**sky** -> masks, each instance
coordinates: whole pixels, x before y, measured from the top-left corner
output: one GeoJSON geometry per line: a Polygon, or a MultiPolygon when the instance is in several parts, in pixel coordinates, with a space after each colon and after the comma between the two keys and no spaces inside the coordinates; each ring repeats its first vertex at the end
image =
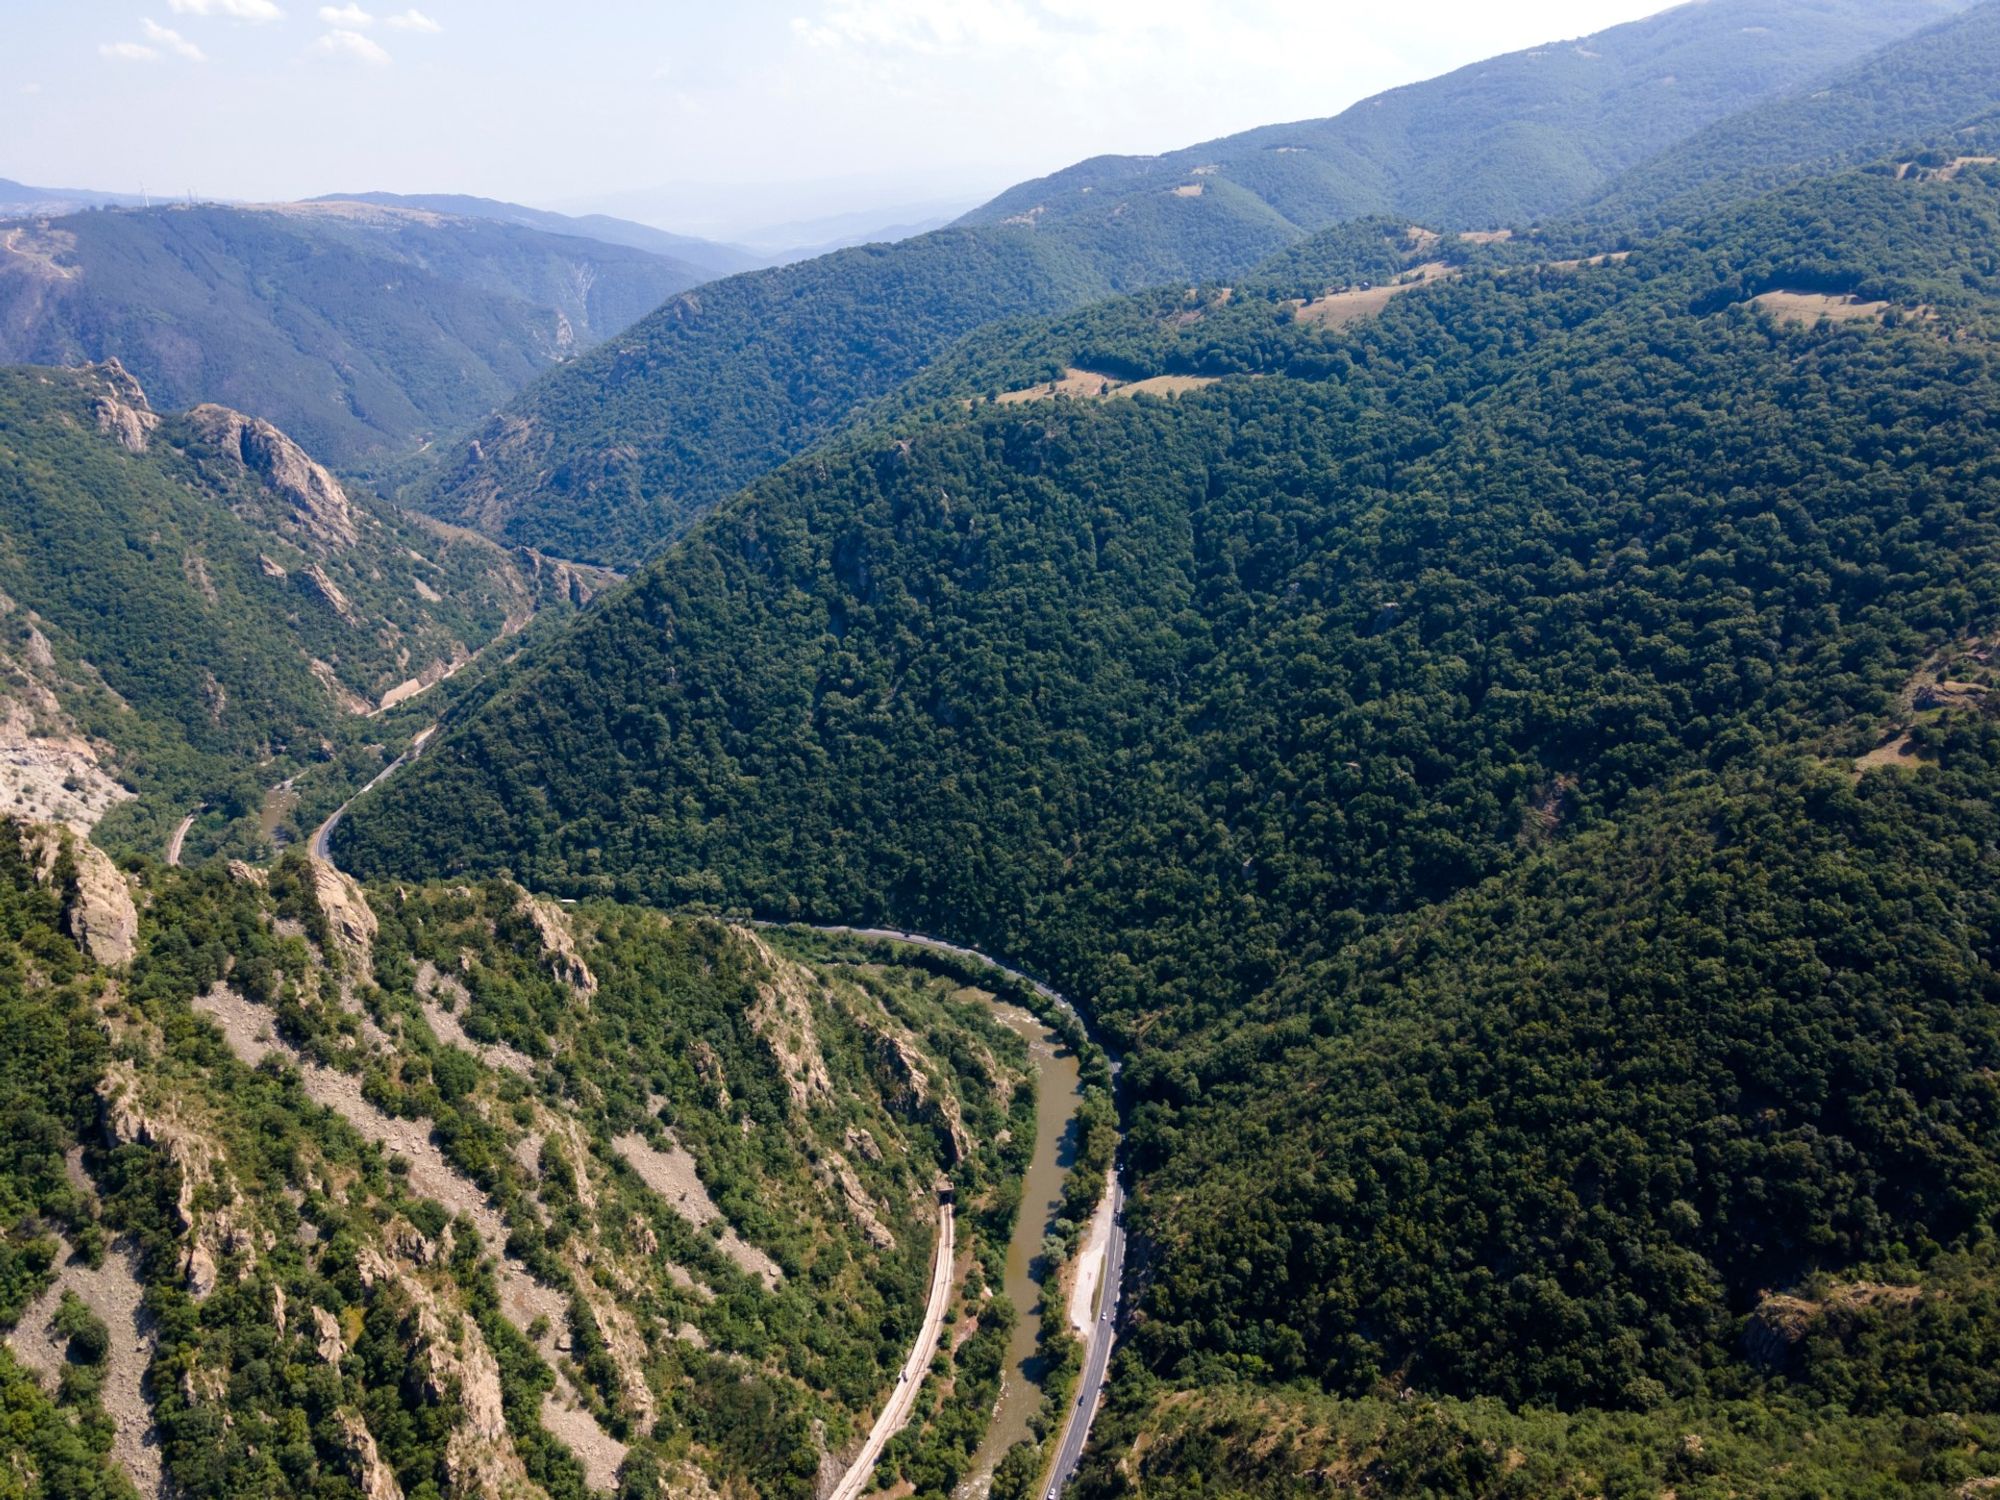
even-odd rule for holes
{"type": "Polygon", "coordinates": [[[426,0],[339,0],[0,0],[0,175],[40,186],[267,202],[344,191],[466,192],[570,211],[611,210],[694,234],[737,235],[851,211],[894,220],[971,206],[1009,185],[1095,154],[1161,152],[1257,125],[1332,115],[1363,97],[1504,51],[1584,34],[1665,8],[1666,0],[1431,0],[1416,11],[1368,0],[426,0]]]}

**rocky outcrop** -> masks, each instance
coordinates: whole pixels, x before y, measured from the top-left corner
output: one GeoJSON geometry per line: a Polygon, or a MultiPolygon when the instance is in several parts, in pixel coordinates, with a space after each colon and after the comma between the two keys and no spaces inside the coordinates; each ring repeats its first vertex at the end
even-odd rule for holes
{"type": "Polygon", "coordinates": [[[1977,710],[1990,691],[1983,684],[1971,682],[1944,680],[1923,684],[1915,689],[1913,696],[1913,707],[1919,712],[1948,709],[1977,710]]]}
{"type": "Polygon", "coordinates": [[[817,1038],[813,998],[817,985],[811,971],[776,954],[756,931],[736,927],[734,937],[749,950],[756,973],[757,998],[748,1011],[751,1025],[778,1062],[794,1108],[802,1110],[833,1099],[833,1085],[817,1038]]]}
{"type": "Polygon", "coordinates": [[[603,1291],[591,1270],[591,1251],[575,1236],[566,1245],[574,1283],[594,1322],[615,1369],[623,1403],[642,1430],[651,1428],[658,1416],[655,1396],[645,1376],[645,1365],[649,1357],[646,1342],[631,1314],[603,1291]]]}
{"type": "Polygon", "coordinates": [[[552,558],[531,548],[522,547],[515,550],[514,559],[533,592],[538,608],[561,602],[580,609],[621,580],[621,575],[609,569],[552,558]]]}
{"type": "Polygon", "coordinates": [[[368,717],[373,711],[373,705],[343,684],[332,664],[314,657],[308,664],[308,669],[327,695],[343,712],[359,717],[368,717]]]}
{"type": "Polygon", "coordinates": [[[44,884],[53,881],[64,854],[68,853],[74,872],[64,898],[63,918],[66,930],[96,962],[110,967],[131,962],[136,952],[138,917],[129,885],[110,859],[91,842],[53,825],[28,825],[24,848],[44,884]]]}
{"type": "Polygon", "coordinates": [[[313,563],[296,575],[299,586],[330,610],[346,625],[359,629],[364,622],[353,603],[319,564],[313,563]]]}
{"type": "Polygon", "coordinates": [[[215,452],[290,504],[292,523],[310,539],[329,549],[354,547],[358,539],[356,515],[342,487],[326,469],[311,459],[293,440],[269,423],[211,403],[190,410],[187,421],[215,452]]]}
{"type": "Polygon", "coordinates": [[[392,1291],[406,1301],[411,1349],[425,1372],[425,1394],[434,1401],[456,1401],[458,1420],[445,1445],[444,1465],[452,1492],[495,1500],[524,1491],[529,1482],[505,1422],[499,1366],[476,1323],[453,1309],[448,1309],[422,1278],[371,1247],[361,1250],[355,1265],[363,1285],[372,1292],[392,1291]]]}
{"type": "Polygon", "coordinates": [[[580,954],[568,916],[557,903],[522,891],[516,911],[528,919],[537,934],[549,969],[553,976],[570,987],[579,999],[587,999],[597,994],[598,982],[580,954]]]}
{"type": "Polygon", "coordinates": [[[338,1414],[339,1425],[349,1458],[353,1477],[366,1500],[403,1500],[403,1493],[393,1473],[380,1457],[375,1440],[359,1414],[343,1409],[338,1414]]]}
{"type": "Polygon", "coordinates": [[[897,1244],[893,1233],[880,1219],[877,1205],[867,1192],[850,1163],[838,1153],[828,1151],[815,1164],[815,1173],[830,1195],[838,1200],[876,1250],[893,1250],[897,1244]]]}
{"type": "Polygon", "coordinates": [[[1765,1297],[1751,1314],[1743,1335],[1744,1350],[1756,1363],[1770,1370],[1788,1365],[1797,1347],[1816,1332],[1825,1331],[1844,1341],[1874,1316],[1913,1306],[1923,1295],[1921,1287],[1856,1282],[1833,1284],[1818,1296],[1780,1294],[1765,1297]]]}
{"type": "Polygon", "coordinates": [[[870,1014],[853,1014],[854,1021],[877,1038],[878,1056],[890,1073],[903,1079],[902,1098],[891,1095],[884,1100],[893,1109],[911,1118],[943,1128],[952,1157],[945,1165],[954,1166],[970,1153],[970,1141],[964,1126],[959,1100],[948,1090],[933,1086],[925,1060],[911,1035],[878,1004],[870,1014]]]}
{"type": "Polygon", "coordinates": [[[351,980],[368,980],[372,975],[372,947],[378,932],[378,921],[358,883],[327,861],[315,858],[311,862],[316,899],[327,921],[347,978],[351,980]]]}
{"type": "Polygon", "coordinates": [[[339,1319],[331,1312],[315,1305],[311,1310],[314,1332],[314,1346],[319,1358],[327,1364],[337,1366],[346,1355],[346,1345],[339,1319]]]}
{"type": "Polygon", "coordinates": [[[228,1256],[246,1256],[242,1269],[247,1275],[250,1257],[270,1247],[271,1236],[250,1217],[246,1198],[228,1176],[225,1153],[218,1142],[186,1121],[173,1106],[152,1112],[144,1105],[137,1070],[129,1060],[112,1062],[98,1088],[105,1134],[110,1145],[141,1145],[162,1153],[179,1172],[176,1213],[183,1244],[182,1273],[191,1296],[203,1301],[219,1283],[221,1261],[228,1256]],[[220,1207],[198,1210],[195,1201],[203,1188],[218,1183],[227,1188],[220,1207]]]}
{"type": "Polygon", "coordinates": [[[142,388],[115,357],[102,364],[87,366],[86,371],[100,390],[95,407],[97,430],[117,442],[130,453],[139,454],[148,450],[151,436],[160,424],[161,418],[153,412],[142,388]]]}

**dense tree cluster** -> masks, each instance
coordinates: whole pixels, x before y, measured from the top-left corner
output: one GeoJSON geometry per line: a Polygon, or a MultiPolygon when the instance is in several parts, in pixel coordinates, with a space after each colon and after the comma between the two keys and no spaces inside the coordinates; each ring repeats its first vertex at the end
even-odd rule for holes
{"type": "Polygon", "coordinates": [[[433,513],[565,556],[616,565],[639,561],[735,489],[828,435],[861,405],[894,390],[958,337],[999,317],[1068,307],[1109,294],[1116,285],[1100,268],[1052,238],[1005,226],[990,231],[944,230],[899,244],[853,248],[801,264],[740,275],[674,298],[625,334],[537,384],[485,427],[421,498],[433,513]]]}
{"type": "MultiPolygon", "coordinates": [[[[1155,158],[1100,158],[1011,190],[950,230],[733,278],[676,298],[617,339],[526,391],[435,474],[412,483],[411,496],[435,514],[560,554],[620,566],[644,560],[741,487],[837,431],[865,406],[894,392],[968,333],[997,321],[1045,316],[1118,291],[1235,277],[1314,232],[1377,214],[1451,231],[1522,223],[1580,208],[1617,175],[1749,103],[1829,71],[1936,18],[1929,0],[1741,0],[1727,7],[1691,7],[1601,33],[1587,46],[1520,53],[1363,102],[1336,119],[1262,129],[1155,158]]],[[[1903,130],[1939,130],[1975,111],[1962,103],[1992,75],[1990,25],[1954,44],[1967,78],[1938,96],[1902,88],[1893,117],[1903,130]]]]}
{"type": "MultiPolygon", "coordinates": [[[[1081,996],[1127,1052],[1146,1289],[1128,1359],[1175,1380],[1303,1378],[1351,1394],[1392,1379],[1455,1396],[1638,1411],[1775,1389],[1855,1411],[1987,1409],[1994,1137],[1984,824],[1953,817],[1986,776],[1986,730],[1939,732],[1916,782],[1845,786],[1929,652],[1990,633],[2000,589],[1999,386],[1989,340],[1999,186],[1977,167],[1946,183],[1862,175],[1801,188],[1666,237],[1623,264],[1554,268],[1499,252],[1339,333],[1298,324],[1267,294],[1212,304],[1213,327],[1165,322],[1143,297],[1037,335],[1043,359],[1066,338],[1124,339],[1136,363],[1189,336],[1217,341],[1247,376],[1174,401],[926,402],[747,491],[452,731],[428,762],[354,817],[346,851],[371,868],[503,870],[552,888],[920,927],[1021,956],[1081,996]],[[1746,1354],[1747,1321],[1776,1292],[1833,1312],[1769,1370],[1746,1354]],[[1889,302],[1880,319],[1793,326],[1754,302],[1774,290],[1889,302]],[[1844,1309],[1844,1285],[1956,1286],[1844,1309]]],[[[1377,253],[1362,237],[1271,286],[1377,253]]]]}

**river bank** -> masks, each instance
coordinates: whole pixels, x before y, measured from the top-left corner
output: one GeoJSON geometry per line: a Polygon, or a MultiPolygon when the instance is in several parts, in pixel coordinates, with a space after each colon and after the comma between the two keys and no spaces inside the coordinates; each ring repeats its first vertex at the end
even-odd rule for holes
{"type": "Polygon", "coordinates": [[[1025,1037],[1038,1072],[1037,1139],[1006,1261],[1004,1286],[1017,1311],[999,1403],[967,1477],[955,1489],[956,1500],[982,1500],[1011,1448],[1035,1438],[1034,1419],[1051,1401],[1050,1376],[1058,1389],[1075,1380],[1067,1406],[1042,1451],[1038,1500],[1056,1500],[1075,1471],[1101,1399],[1115,1334],[1125,1250],[1122,1187],[1113,1164],[1116,1121],[1112,1102],[1119,1062],[1092,1039],[1076,1006],[1050,986],[971,948],[903,930],[761,922],[754,923],[937,955],[963,984],[988,986],[996,977],[1033,1011],[997,997],[991,1002],[1000,1019],[1025,1037]],[[1053,1321],[1082,1346],[1081,1367],[1044,1368],[1042,1304],[1045,1296],[1060,1298],[1053,1321]],[[1044,1283],[1033,1276],[1066,1201],[1074,1212],[1065,1247],[1074,1252],[1044,1283]],[[1086,1278],[1091,1284],[1084,1326],[1073,1327],[1069,1303],[1086,1278]],[[1099,1147],[1086,1176],[1075,1171],[1091,1140],[1099,1147]],[[1025,1031],[1007,1013],[1025,1018],[1025,1031]]]}
{"type": "Polygon", "coordinates": [[[1059,1278],[1037,1281],[1045,1236],[1052,1230],[1062,1204],[1064,1181],[1076,1157],[1079,1109],[1084,1095],[1078,1057],[1046,1023],[1020,1007],[996,1000],[991,1007],[998,1018],[1026,1041],[1037,1082],[1037,1139],[1024,1180],[1020,1210],[1007,1250],[1003,1290],[1016,1309],[998,1403],[971,1470],[956,1492],[964,1500],[987,1494],[1000,1461],[1016,1443],[1033,1438],[1032,1419],[1043,1405],[1043,1360],[1039,1346],[1042,1298],[1060,1293],[1059,1278]]]}

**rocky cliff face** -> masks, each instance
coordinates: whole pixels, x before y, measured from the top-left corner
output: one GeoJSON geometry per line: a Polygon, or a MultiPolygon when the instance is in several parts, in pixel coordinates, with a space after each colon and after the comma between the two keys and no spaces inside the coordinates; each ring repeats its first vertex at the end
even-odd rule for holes
{"type": "Polygon", "coordinates": [[[96,962],[109,967],[129,963],[136,953],[138,918],[131,891],[118,867],[95,845],[62,827],[43,824],[19,824],[24,851],[44,886],[61,882],[66,930],[96,962]]]}
{"type": "Polygon", "coordinates": [[[108,772],[103,760],[110,747],[92,739],[63,707],[63,696],[86,687],[102,687],[85,665],[68,668],[59,661],[37,617],[0,592],[0,804],[20,818],[63,825],[86,835],[111,808],[134,795],[108,772]]]}
{"type": "MultiPolygon", "coordinates": [[[[0,367],[0,469],[19,482],[0,486],[0,809],[93,832],[106,849],[158,851],[177,822],[239,768],[229,756],[271,761],[269,783],[372,742],[366,718],[436,684],[549,607],[577,609],[615,579],[609,574],[505,548],[482,536],[411,517],[359,486],[350,489],[277,426],[216,404],[162,416],[120,363],[73,368],[0,367]]],[[[246,805],[227,830],[205,819],[189,852],[195,860],[223,845],[245,853],[273,835],[246,805]]]]}
{"type": "Polygon", "coordinates": [[[338,481],[284,433],[269,423],[217,405],[203,404],[188,412],[189,423],[216,454],[232,462],[291,505],[291,521],[306,537],[324,547],[342,549],[354,546],[358,540],[356,512],[338,481]]]}
{"type": "Polygon", "coordinates": [[[513,557],[521,572],[529,581],[538,605],[542,608],[558,602],[580,609],[621,580],[622,575],[610,569],[553,558],[531,548],[516,548],[513,557]]]}
{"type": "Polygon", "coordinates": [[[152,433],[158,428],[161,419],[151,408],[143,389],[115,357],[101,364],[86,367],[88,373],[104,387],[95,407],[98,430],[116,441],[129,452],[137,454],[147,451],[152,433]]]}

